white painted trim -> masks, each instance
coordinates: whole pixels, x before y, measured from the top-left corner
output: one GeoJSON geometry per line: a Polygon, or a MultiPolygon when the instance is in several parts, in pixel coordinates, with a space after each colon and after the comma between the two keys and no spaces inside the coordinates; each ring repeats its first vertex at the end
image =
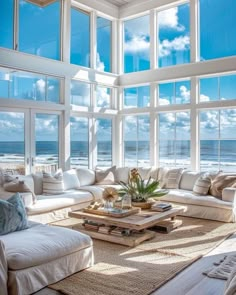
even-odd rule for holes
{"type": "Polygon", "coordinates": [[[190,59],[193,63],[198,61],[199,59],[199,48],[198,43],[199,45],[198,38],[199,31],[198,18],[198,7],[199,1],[197,0],[190,0],[190,54],[191,58],[190,59]]]}
{"type": "Polygon", "coordinates": [[[150,69],[154,69],[156,68],[157,60],[157,24],[157,19],[156,17],[157,15],[155,10],[151,10],[150,15],[150,69]]]}
{"type": "Polygon", "coordinates": [[[103,0],[72,0],[73,5],[75,5],[82,8],[83,9],[89,10],[91,11],[92,9],[100,12],[106,15],[108,15],[112,17],[117,18],[119,17],[119,8],[116,6],[103,0]]]}
{"type": "Polygon", "coordinates": [[[92,11],[90,14],[90,68],[92,69],[96,69],[97,59],[97,15],[95,11],[92,11]]]}
{"type": "Polygon", "coordinates": [[[173,66],[151,70],[120,75],[119,80],[119,84],[124,87],[126,86],[135,85],[160,81],[178,80],[181,79],[198,76],[206,76],[214,74],[221,74],[226,72],[229,74],[235,72],[236,66],[236,56],[230,57],[214,60],[205,61],[194,63],[173,66]]]}
{"type": "Polygon", "coordinates": [[[71,0],[63,0],[61,5],[62,13],[62,17],[61,15],[62,20],[61,31],[61,60],[65,62],[70,63],[70,43],[71,36],[70,32],[71,26],[71,0]]]}
{"type": "Polygon", "coordinates": [[[157,4],[157,0],[151,0],[141,1],[136,0],[135,2],[131,2],[124,5],[120,7],[119,14],[120,19],[129,18],[127,17],[133,16],[137,14],[137,15],[146,11],[153,10],[151,9],[163,8],[165,9],[170,7],[171,6],[175,5],[175,6],[186,2],[186,0],[179,0],[175,1],[171,0],[158,0],[158,2],[157,4]]]}

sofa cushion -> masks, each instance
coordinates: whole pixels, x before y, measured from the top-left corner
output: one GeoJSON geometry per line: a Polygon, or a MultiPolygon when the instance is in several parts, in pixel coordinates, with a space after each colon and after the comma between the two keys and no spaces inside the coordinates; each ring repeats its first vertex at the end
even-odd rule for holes
{"type": "Polygon", "coordinates": [[[100,170],[96,169],[95,174],[95,178],[96,184],[114,184],[115,182],[115,175],[116,166],[112,166],[112,167],[105,170],[100,170]]]}
{"type": "Polygon", "coordinates": [[[9,270],[19,270],[43,264],[47,262],[53,261],[61,257],[92,246],[92,242],[90,237],[77,231],[60,227],[38,224],[18,233],[17,232],[1,237],[1,239],[5,245],[6,254],[9,270]]]}
{"type": "Polygon", "coordinates": [[[183,171],[179,185],[180,190],[181,189],[188,190],[192,191],[195,183],[200,176],[204,174],[204,172],[188,171],[183,171]]]}
{"type": "Polygon", "coordinates": [[[165,188],[167,183],[167,176],[169,169],[168,167],[160,167],[158,170],[158,179],[160,187],[161,188],[165,188]]]}
{"type": "Polygon", "coordinates": [[[7,200],[0,200],[0,235],[4,235],[15,231],[19,231],[27,228],[28,227],[28,223],[26,211],[23,202],[18,192],[12,196],[12,197],[7,200]]]}
{"type": "Polygon", "coordinates": [[[44,172],[43,173],[43,194],[56,195],[60,194],[64,192],[64,185],[63,178],[63,174],[61,170],[58,170],[54,176],[51,175],[51,174],[44,172]]]}
{"type": "Polygon", "coordinates": [[[137,168],[140,175],[142,179],[146,180],[150,178],[148,177],[151,177],[152,167],[139,167],[137,168]]]}
{"type": "Polygon", "coordinates": [[[74,205],[81,204],[86,202],[90,202],[94,200],[94,196],[87,190],[88,191],[76,190],[67,190],[65,193],[57,195],[38,195],[37,198],[37,202],[35,205],[29,206],[26,207],[27,213],[28,215],[32,215],[45,213],[64,208],[66,208],[70,207],[74,205]]]}
{"type": "Polygon", "coordinates": [[[64,189],[65,190],[74,189],[78,189],[80,187],[80,183],[75,169],[70,169],[72,170],[64,171],[63,173],[64,189]]]}
{"type": "Polygon", "coordinates": [[[93,185],[95,182],[95,171],[92,170],[87,168],[77,168],[76,170],[77,176],[79,180],[80,184],[80,186],[91,185],[93,185]]]}
{"type": "Polygon", "coordinates": [[[210,195],[203,196],[197,195],[196,195],[188,190],[174,189],[170,190],[168,194],[162,197],[161,198],[162,201],[173,202],[183,204],[181,205],[187,204],[203,206],[207,206],[211,207],[229,209],[227,210],[232,210],[233,206],[233,203],[220,200],[210,195]]]}
{"type": "Polygon", "coordinates": [[[169,169],[169,170],[167,174],[167,178],[165,188],[172,189],[174,189],[179,188],[179,184],[183,170],[183,168],[172,168],[174,169],[169,169]]]}
{"type": "Polygon", "coordinates": [[[212,195],[219,198],[222,198],[222,192],[224,188],[229,187],[236,187],[236,175],[232,175],[220,173],[212,180],[209,192],[212,195]]]}
{"type": "Polygon", "coordinates": [[[124,181],[122,182],[128,183],[129,177],[130,168],[128,167],[118,167],[117,169],[116,167],[115,176],[115,182],[118,183],[121,181],[124,181]]]}
{"type": "Polygon", "coordinates": [[[210,187],[211,185],[211,178],[207,176],[203,175],[204,176],[200,176],[196,181],[193,188],[193,192],[197,194],[203,195],[207,195],[210,187]]]}

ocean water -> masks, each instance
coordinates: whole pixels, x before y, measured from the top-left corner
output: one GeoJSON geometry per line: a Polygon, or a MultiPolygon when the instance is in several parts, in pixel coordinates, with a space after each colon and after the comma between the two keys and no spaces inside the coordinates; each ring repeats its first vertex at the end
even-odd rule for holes
{"type": "MultiPolygon", "coordinates": [[[[223,140],[220,142],[212,140],[202,140],[200,143],[200,156],[201,170],[218,169],[225,171],[236,171],[236,140],[223,140]],[[220,167],[218,164],[218,159],[220,159],[220,167]]],[[[184,140],[176,142],[169,140],[169,141],[160,141],[160,163],[166,164],[171,166],[175,163],[180,166],[190,166],[190,142],[184,140]]],[[[134,166],[138,161],[140,166],[149,166],[149,142],[145,141],[140,141],[138,147],[135,141],[125,141],[125,165],[134,166]]],[[[24,142],[0,142],[0,164],[8,165],[20,164],[24,163],[24,142]]],[[[36,141],[36,160],[37,164],[56,164],[58,161],[58,143],[53,141],[36,141]]],[[[78,165],[83,166],[88,166],[88,143],[83,141],[73,141],[71,145],[71,164],[73,168],[78,165]]],[[[111,149],[112,151],[112,143],[104,141],[105,142],[99,142],[97,149],[98,166],[110,166],[112,162],[111,149]]]]}

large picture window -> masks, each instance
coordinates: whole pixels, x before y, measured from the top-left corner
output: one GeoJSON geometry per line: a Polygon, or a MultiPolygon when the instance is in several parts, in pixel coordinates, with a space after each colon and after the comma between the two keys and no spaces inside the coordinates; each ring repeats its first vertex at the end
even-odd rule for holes
{"type": "Polygon", "coordinates": [[[23,52],[32,54],[53,59],[58,60],[60,59],[60,21],[61,1],[56,1],[44,7],[41,7],[24,0],[19,0],[19,50],[23,52]]]}
{"type": "Polygon", "coordinates": [[[235,36],[236,30],[235,24],[236,12],[236,0],[226,0],[228,1],[220,0],[199,0],[200,8],[200,21],[199,19],[200,27],[200,60],[207,60],[231,56],[236,55],[236,40],[235,36]]]}
{"type": "Polygon", "coordinates": [[[137,167],[150,166],[150,119],[148,115],[139,115],[137,116],[126,116],[124,119],[124,165],[131,167],[137,167]]]}
{"type": "Polygon", "coordinates": [[[201,170],[221,170],[231,172],[235,171],[236,167],[235,159],[236,155],[236,135],[235,131],[236,127],[236,123],[235,119],[236,115],[236,109],[226,109],[222,110],[208,110],[200,112],[200,164],[201,170]]]}
{"type": "Polygon", "coordinates": [[[81,66],[90,67],[90,14],[86,12],[79,10],[75,8],[71,8],[71,43],[70,62],[73,64],[79,65],[81,66]]]}
{"type": "Polygon", "coordinates": [[[126,73],[139,71],[146,70],[150,68],[150,27],[149,29],[150,23],[150,18],[148,14],[144,16],[140,17],[134,19],[128,20],[124,22],[124,72],[126,73]]]}
{"type": "Polygon", "coordinates": [[[112,22],[109,20],[101,17],[97,17],[97,53],[96,68],[101,71],[111,72],[111,55],[112,51],[111,46],[111,38],[112,22]]]}
{"type": "Polygon", "coordinates": [[[163,113],[159,114],[159,132],[158,136],[159,140],[159,166],[182,167],[190,167],[190,112],[180,112],[174,113],[170,113],[163,113]]]}
{"type": "Polygon", "coordinates": [[[157,21],[158,35],[157,37],[159,41],[158,43],[159,45],[157,49],[158,61],[157,63],[159,67],[173,66],[174,65],[189,63],[190,61],[190,8],[188,3],[181,5],[165,10],[158,12],[157,21]]]}

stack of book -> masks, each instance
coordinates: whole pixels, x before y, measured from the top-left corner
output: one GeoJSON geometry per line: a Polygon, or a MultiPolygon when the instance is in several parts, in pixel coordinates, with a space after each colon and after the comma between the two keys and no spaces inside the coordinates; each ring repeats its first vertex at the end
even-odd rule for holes
{"type": "Polygon", "coordinates": [[[171,209],[172,207],[173,206],[169,203],[157,203],[153,205],[151,209],[153,211],[163,212],[171,209]]]}
{"type": "Polygon", "coordinates": [[[85,220],[83,224],[84,228],[87,230],[89,230],[98,231],[98,230],[100,226],[101,225],[97,223],[92,221],[85,220]]]}
{"type": "Polygon", "coordinates": [[[110,233],[112,229],[113,228],[115,227],[108,226],[102,225],[104,226],[100,226],[98,230],[98,232],[105,234],[110,234],[110,233]]]}

